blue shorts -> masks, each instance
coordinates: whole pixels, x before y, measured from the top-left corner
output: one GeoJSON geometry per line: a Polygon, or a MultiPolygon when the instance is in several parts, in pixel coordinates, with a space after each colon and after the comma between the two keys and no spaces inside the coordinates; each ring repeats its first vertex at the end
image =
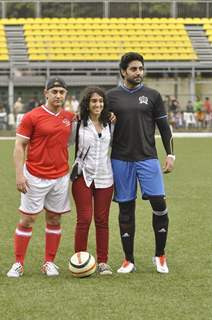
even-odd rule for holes
{"type": "Polygon", "coordinates": [[[114,178],[115,193],[114,194],[114,201],[121,202],[125,202],[130,201],[136,199],[137,187],[137,180],[140,186],[143,199],[149,199],[150,197],[161,196],[165,196],[164,184],[160,164],[158,159],[154,159],[139,161],[124,161],[120,160],[112,159],[112,166],[114,178]]]}

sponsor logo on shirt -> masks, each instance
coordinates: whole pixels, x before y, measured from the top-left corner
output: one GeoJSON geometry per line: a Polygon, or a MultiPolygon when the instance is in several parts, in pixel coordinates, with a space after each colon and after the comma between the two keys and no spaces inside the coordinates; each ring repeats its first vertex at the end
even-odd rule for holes
{"type": "Polygon", "coordinates": [[[70,120],[65,118],[65,120],[64,118],[62,122],[65,124],[66,127],[71,125],[71,124],[70,120]]]}
{"type": "Polygon", "coordinates": [[[141,104],[145,103],[143,104],[148,104],[148,97],[142,96],[140,96],[139,99],[139,103],[141,104]]]}

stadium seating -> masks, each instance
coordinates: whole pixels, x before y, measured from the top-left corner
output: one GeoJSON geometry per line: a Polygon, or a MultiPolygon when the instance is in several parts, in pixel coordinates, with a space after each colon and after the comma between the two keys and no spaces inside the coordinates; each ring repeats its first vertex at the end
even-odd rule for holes
{"type": "Polygon", "coordinates": [[[144,56],[145,60],[168,61],[184,60],[182,61],[196,60],[197,57],[192,47],[191,42],[187,34],[183,21],[178,21],[178,19],[154,18],[137,19],[127,18],[69,18],[57,18],[53,19],[47,18],[42,19],[35,19],[25,20],[24,25],[24,30],[28,51],[30,61],[44,61],[48,60],[53,61],[102,61],[107,60],[116,62],[125,51],[136,51],[141,52],[144,56]]]}
{"type": "Polygon", "coordinates": [[[101,18],[24,18],[18,19],[13,18],[0,20],[0,60],[8,60],[8,52],[4,28],[5,25],[21,25],[23,26],[29,61],[117,61],[124,52],[129,51],[138,51],[144,55],[145,60],[150,61],[194,61],[199,59],[193,47],[185,26],[199,24],[203,25],[209,40],[212,44],[212,19],[202,18],[101,18]]]}
{"type": "Polygon", "coordinates": [[[1,22],[0,25],[0,61],[7,61],[9,60],[7,44],[6,37],[5,33],[4,26],[1,22]]]}
{"type": "Polygon", "coordinates": [[[205,21],[204,25],[204,29],[208,37],[209,42],[212,44],[212,19],[207,19],[207,21],[205,21]]]}

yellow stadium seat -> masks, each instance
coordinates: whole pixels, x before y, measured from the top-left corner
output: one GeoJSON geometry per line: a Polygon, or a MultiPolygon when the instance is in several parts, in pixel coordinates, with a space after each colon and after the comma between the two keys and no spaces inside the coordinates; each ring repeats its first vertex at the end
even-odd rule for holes
{"type": "MultiPolygon", "coordinates": [[[[25,19],[24,27],[29,56],[35,60],[49,59],[55,61],[61,60],[80,61],[81,58],[84,61],[89,61],[118,60],[121,54],[128,50],[142,51],[147,59],[168,60],[187,59],[197,59],[185,28],[186,19],[162,18],[63,18],[44,18],[34,19],[25,19]],[[158,56],[154,54],[157,52],[158,56]]],[[[210,35],[210,21],[201,19],[195,21],[204,21],[207,34],[210,35]],[[208,21],[209,27],[206,24],[208,21]]],[[[0,29],[0,40],[1,38],[1,27],[0,29]]]]}
{"type": "Polygon", "coordinates": [[[8,54],[0,54],[0,60],[3,61],[8,61],[9,59],[9,58],[8,54]]]}
{"type": "Polygon", "coordinates": [[[35,54],[30,54],[29,56],[29,60],[32,61],[38,61],[39,59],[39,55],[35,54]]]}

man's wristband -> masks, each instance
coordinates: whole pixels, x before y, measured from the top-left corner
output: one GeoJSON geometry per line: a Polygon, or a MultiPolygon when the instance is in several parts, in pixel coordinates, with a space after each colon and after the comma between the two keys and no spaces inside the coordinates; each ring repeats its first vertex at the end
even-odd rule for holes
{"type": "Polygon", "coordinates": [[[167,157],[171,158],[175,161],[176,160],[176,156],[171,154],[168,154],[167,157]]]}

